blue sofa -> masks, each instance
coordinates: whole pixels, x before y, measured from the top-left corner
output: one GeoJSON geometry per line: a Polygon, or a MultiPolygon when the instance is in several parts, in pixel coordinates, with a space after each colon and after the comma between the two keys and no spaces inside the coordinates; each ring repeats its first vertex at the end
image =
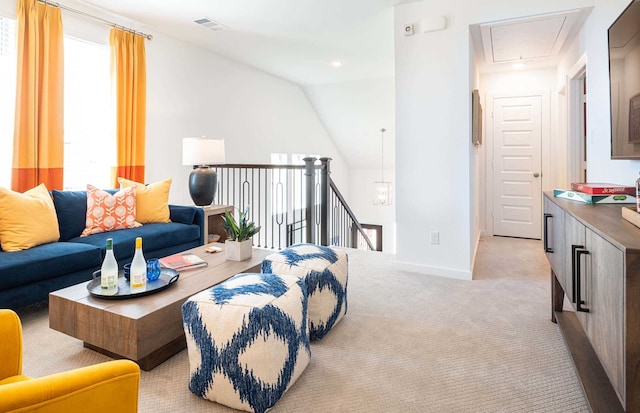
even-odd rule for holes
{"type": "MultiPolygon", "coordinates": [[[[114,252],[120,267],[131,261],[135,248],[135,237],[143,237],[143,251],[146,259],[163,257],[204,244],[204,213],[201,208],[185,206],[169,205],[171,223],[146,223],[138,228],[120,230],[80,237],[81,232],[85,228],[86,210],[86,191],[59,191],[53,190],[52,195],[58,220],[60,238],[58,242],[40,245],[26,250],[15,252],[7,252],[0,250],[0,308],[8,308],[15,309],[47,300],[49,292],[92,279],[92,273],[100,268],[105,252],[106,238],[113,238],[114,252]]],[[[116,193],[116,189],[107,192],[116,193]]]]}

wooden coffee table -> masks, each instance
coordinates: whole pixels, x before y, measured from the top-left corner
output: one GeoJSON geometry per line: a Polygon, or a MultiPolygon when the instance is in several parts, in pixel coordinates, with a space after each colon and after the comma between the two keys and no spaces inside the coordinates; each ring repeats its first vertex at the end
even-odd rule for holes
{"type": "Polygon", "coordinates": [[[84,346],[114,358],[126,358],[137,362],[143,370],[150,370],[187,347],[182,323],[181,306],[192,295],[219,283],[238,273],[249,272],[259,272],[262,259],[275,251],[254,248],[252,258],[240,262],[226,261],[224,251],[211,254],[204,251],[207,246],[215,245],[224,249],[224,244],[209,244],[189,250],[208,262],[209,266],[181,272],[178,281],[170,287],[157,293],[142,297],[122,300],[110,300],[91,296],[86,288],[87,282],[52,292],[49,296],[49,327],[83,341],[84,346]]]}

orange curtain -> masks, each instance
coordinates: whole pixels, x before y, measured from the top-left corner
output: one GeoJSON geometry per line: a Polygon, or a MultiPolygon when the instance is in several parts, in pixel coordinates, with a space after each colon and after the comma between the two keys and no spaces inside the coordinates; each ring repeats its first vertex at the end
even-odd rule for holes
{"type": "Polygon", "coordinates": [[[35,0],[17,0],[17,72],[14,138],[12,168],[12,190],[23,192],[42,183],[49,189],[63,189],[64,142],[63,137],[63,29],[60,8],[40,4],[35,0]]]}
{"type": "Polygon", "coordinates": [[[117,187],[117,177],[121,177],[138,182],[144,182],[145,166],[146,98],[146,64],[144,38],[133,33],[113,28],[110,34],[112,77],[114,83],[116,99],[117,162],[116,170],[112,177],[114,187],[117,187]]]}

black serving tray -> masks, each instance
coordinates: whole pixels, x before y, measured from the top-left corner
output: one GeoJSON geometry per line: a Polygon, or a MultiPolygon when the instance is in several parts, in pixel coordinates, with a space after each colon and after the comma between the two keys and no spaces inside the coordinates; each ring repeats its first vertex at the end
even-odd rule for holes
{"type": "Polygon", "coordinates": [[[91,295],[97,297],[105,299],[118,300],[135,298],[156,293],[169,287],[175,283],[179,277],[179,272],[173,269],[161,267],[160,277],[156,280],[152,281],[147,280],[146,289],[132,292],[129,282],[124,276],[124,271],[120,270],[118,274],[118,292],[114,295],[106,295],[102,293],[100,276],[101,272],[100,270],[93,272],[93,279],[87,285],[87,289],[91,295]]]}

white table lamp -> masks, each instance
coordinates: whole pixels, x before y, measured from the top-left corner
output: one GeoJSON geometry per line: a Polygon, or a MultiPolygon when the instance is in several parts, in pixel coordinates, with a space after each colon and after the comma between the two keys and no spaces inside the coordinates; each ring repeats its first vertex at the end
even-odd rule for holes
{"type": "Polygon", "coordinates": [[[182,155],[182,164],[187,165],[196,166],[189,175],[189,193],[195,205],[200,206],[210,205],[213,201],[217,187],[217,173],[207,165],[225,162],[225,156],[224,141],[220,140],[194,137],[183,138],[182,155]]]}

